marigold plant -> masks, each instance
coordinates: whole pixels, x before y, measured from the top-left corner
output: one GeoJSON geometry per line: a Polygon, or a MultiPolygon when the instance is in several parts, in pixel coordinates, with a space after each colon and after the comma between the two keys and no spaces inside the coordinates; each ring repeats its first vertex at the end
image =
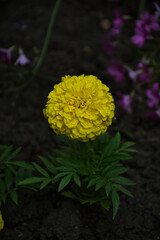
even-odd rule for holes
{"type": "Polygon", "coordinates": [[[114,117],[115,106],[113,98],[108,87],[104,84],[96,77],[91,75],[87,76],[68,76],[62,77],[62,82],[56,85],[49,95],[46,107],[43,111],[46,118],[56,134],[65,135],[60,137],[63,146],[58,150],[54,150],[54,156],[50,155],[46,157],[40,156],[40,165],[35,162],[32,163],[35,170],[37,171],[38,175],[21,181],[18,185],[31,185],[35,184],[38,189],[42,189],[48,185],[58,183],[58,190],[63,196],[78,200],[83,204],[90,204],[88,205],[99,204],[103,209],[110,210],[111,203],[113,206],[113,219],[116,216],[120,202],[118,192],[122,192],[130,197],[134,196],[122,185],[130,186],[135,184],[126,177],[120,176],[128,170],[121,161],[133,158],[128,152],[135,152],[135,149],[129,149],[135,144],[132,142],[126,142],[121,145],[120,133],[118,132],[111,138],[106,128],[111,124],[114,117]]]}
{"type": "Polygon", "coordinates": [[[66,135],[71,138],[76,139],[83,142],[87,142],[89,140],[93,140],[99,135],[105,133],[109,125],[111,125],[114,115],[115,107],[113,98],[110,92],[108,87],[104,84],[95,76],[91,75],[87,75],[73,76],[66,75],[59,84],[55,85],[53,90],[49,93],[47,102],[46,107],[43,111],[44,115],[48,120],[49,124],[56,134],[61,135],[66,135]]]}

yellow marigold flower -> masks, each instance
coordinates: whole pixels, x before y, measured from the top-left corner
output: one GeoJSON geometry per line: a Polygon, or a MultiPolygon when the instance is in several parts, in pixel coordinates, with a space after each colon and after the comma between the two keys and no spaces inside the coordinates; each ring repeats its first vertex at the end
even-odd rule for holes
{"type": "Polygon", "coordinates": [[[1,211],[0,214],[0,231],[3,229],[4,225],[4,220],[3,222],[1,211]]]}
{"type": "Polygon", "coordinates": [[[44,115],[48,120],[49,124],[56,134],[61,135],[66,135],[71,138],[76,139],[83,142],[87,142],[89,139],[93,140],[99,135],[104,133],[111,124],[114,117],[114,113],[115,109],[114,101],[112,96],[109,92],[109,88],[104,84],[95,76],[91,75],[87,75],[73,76],[66,75],[65,77],[62,77],[62,82],[55,85],[53,90],[49,93],[47,102],[46,107],[43,111],[44,115]]]}

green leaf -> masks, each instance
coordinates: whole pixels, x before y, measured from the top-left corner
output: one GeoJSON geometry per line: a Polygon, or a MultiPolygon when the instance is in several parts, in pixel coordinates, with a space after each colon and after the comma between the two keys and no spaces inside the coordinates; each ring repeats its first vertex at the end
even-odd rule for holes
{"type": "Polygon", "coordinates": [[[110,208],[110,201],[106,200],[101,200],[100,204],[101,204],[102,207],[108,211],[110,208]]]}
{"type": "Polygon", "coordinates": [[[24,178],[25,171],[24,168],[19,168],[16,173],[15,181],[17,185],[18,183],[18,182],[22,181],[24,178]]]}
{"type": "Polygon", "coordinates": [[[76,195],[70,191],[65,191],[60,194],[62,195],[69,198],[73,199],[77,199],[76,195]]]}
{"type": "Polygon", "coordinates": [[[73,176],[74,182],[80,187],[81,186],[81,182],[79,176],[75,173],[73,176]]]}
{"type": "Polygon", "coordinates": [[[7,161],[9,161],[15,157],[21,150],[22,147],[17,148],[12,154],[11,154],[7,157],[7,161]]]}
{"type": "Polygon", "coordinates": [[[16,189],[11,189],[13,190],[9,193],[11,198],[15,204],[18,204],[18,195],[16,191],[14,190],[16,189]]]}
{"type": "Polygon", "coordinates": [[[65,187],[68,185],[72,177],[72,174],[68,175],[63,178],[59,184],[58,191],[59,192],[65,187]]]}
{"type": "Polygon", "coordinates": [[[117,176],[121,174],[126,172],[127,170],[128,172],[128,168],[122,167],[121,168],[117,168],[108,172],[106,175],[108,177],[112,178],[117,176]]]}
{"type": "Polygon", "coordinates": [[[105,179],[103,179],[99,180],[99,181],[95,186],[95,191],[99,190],[101,187],[105,185],[106,181],[105,179]]]}
{"type": "Polygon", "coordinates": [[[50,177],[46,170],[44,169],[36,163],[33,162],[34,167],[36,168],[38,172],[39,172],[43,175],[48,178],[49,177],[50,177]]]}
{"type": "Polygon", "coordinates": [[[114,154],[114,158],[118,160],[128,160],[132,159],[132,156],[130,154],[122,152],[117,152],[119,153],[114,154]]]}
{"type": "Polygon", "coordinates": [[[126,142],[122,145],[121,150],[123,150],[136,144],[134,143],[136,142],[128,141],[126,142]]]}
{"type": "Polygon", "coordinates": [[[40,190],[44,188],[46,186],[51,182],[51,178],[47,179],[46,179],[41,183],[40,188],[40,190]]]}
{"type": "Polygon", "coordinates": [[[56,180],[66,175],[68,175],[72,173],[70,172],[64,172],[57,174],[54,178],[54,180],[56,180]]]}
{"type": "Polygon", "coordinates": [[[22,181],[18,183],[18,185],[22,185],[33,184],[41,182],[45,180],[47,178],[41,177],[32,177],[30,178],[26,178],[28,179],[22,180],[22,181]]]}
{"type": "Polygon", "coordinates": [[[111,190],[111,183],[107,183],[105,187],[105,191],[108,198],[109,195],[111,190]]]}
{"type": "Polygon", "coordinates": [[[92,178],[88,183],[87,188],[88,188],[94,185],[99,181],[100,177],[94,177],[96,178],[92,178]]]}
{"type": "Polygon", "coordinates": [[[129,179],[125,177],[120,176],[116,176],[118,177],[115,177],[111,179],[110,180],[116,183],[122,184],[125,185],[135,185],[135,183],[129,179]]]}
{"type": "Polygon", "coordinates": [[[10,164],[21,167],[25,169],[27,169],[34,170],[33,166],[25,162],[19,161],[15,161],[13,162],[9,162],[9,164],[10,164]]]}
{"type": "Polygon", "coordinates": [[[114,140],[116,143],[115,149],[118,149],[120,144],[120,139],[121,141],[120,137],[120,133],[118,132],[117,132],[114,138],[116,140],[114,140]]]}
{"type": "Polygon", "coordinates": [[[112,193],[111,197],[112,197],[113,211],[113,219],[114,219],[117,213],[119,207],[120,199],[119,201],[119,196],[116,190],[114,189],[112,189],[112,193]]]}
{"type": "Polygon", "coordinates": [[[10,147],[9,145],[1,155],[0,158],[0,162],[4,160],[7,155],[11,152],[13,147],[12,146],[11,144],[10,147]]]}
{"type": "Polygon", "coordinates": [[[57,174],[57,171],[54,165],[47,159],[41,156],[39,156],[39,157],[43,163],[50,172],[55,175],[57,174]]]}
{"type": "Polygon", "coordinates": [[[135,197],[129,192],[131,191],[129,191],[122,186],[118,184],[113,184],[114,188],[115,187],[122,192],[127,195],[131,197],[135,197]]]}
{"type": "Polygon", "coordinates": [[[120,135],[118,131],[117,133],[109,142],[104,148],[102,152],[102,159],[103,159],[108,156],[112,155],[118,148],[120,143],[120,135]]]}
{"type": "Polygon", "coordinates": [[[5,174],[5,181],[7,188],[8,192],[9,191],[11,186],[13,182],[12,174],[10,169],[6,169],[5,174]]]}

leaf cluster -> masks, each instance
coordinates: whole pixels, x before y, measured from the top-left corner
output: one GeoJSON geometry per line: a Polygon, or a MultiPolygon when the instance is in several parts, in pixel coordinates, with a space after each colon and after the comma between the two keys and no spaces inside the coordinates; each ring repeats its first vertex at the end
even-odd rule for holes
{"type": "Polygon", "coordinates": [[[0,202],[2,201],[4,204],[9,196],[17,205],[18,201],[18,195],[17,191],[18,187],[18,183],[24,179],[29,177],[31,176],[34,169],[32,165],[29,164],[22,161],[16,161],[14,160],[17,156],[20,151],[21,151],[21,147],[18,148],[14,150],[12,145],[8,146],[4,145],[0,145],[0,202]]]}
{"type": "Polygon", "coordinates": [[[60,192],[66,188],[62,193],[64,196],[79,200],[82,204],[87,203],[91,205],[95,203],[99,203],[104,208],[108,210],[112,202],[113,208],[113,219],[116,215],[118,210],[120,200],[119,197],[119,191],[133,198],[133,195],[123,186],[135,185],[128,177],[121,176],[129,170],[123,166],[123,160],[128,160],[133,157],[129,154],[136,151],[134,148],[129,148],[135,144],[134,142],[125,142],[122,146],[119,132],[118,131],[114,137],[110,138],[109,133],[106,133],[100,136],[94,141],[83,143],[69,138],[65,136],[60,137],[63,144],[60,150],[55,150],[56,157],[50,156],[50,155],[46,158],[39,156],[43,166],[38,165],[37,163],[33,163],[34,168],[40,173],[40,177],[33,177],[26,179],[19,184],[28,184],[39,183],[40,190],[50,183],[54,183],[58,182],[58,192],[60,192]]]}

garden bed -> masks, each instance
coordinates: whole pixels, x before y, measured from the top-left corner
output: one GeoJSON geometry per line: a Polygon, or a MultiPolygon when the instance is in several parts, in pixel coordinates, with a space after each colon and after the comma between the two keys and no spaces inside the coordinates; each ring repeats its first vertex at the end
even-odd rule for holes
{"type": "MultiPolygon", "coordinates": [[[[67,199],[57,193],[57,185],[35,192],[23,189],[19,193],[18,206],[8,199],[5,205],[2,204],[1,209],[5,224],[4,228],[0,233],[0,239],[5,240],[79,240],[147,240],[160,239],[160,190],[159,186],[160,178],[159,170],[160,166],[160,150],[159,146],[160,138],[160,132],[159,123],[147,118],[144,105],[140,105],[130,114],[125,113],[116,106],[116,118],[110,130],[119,129],[122,133],[122,139],[135,141],[138,152],[134,155],[133,159],[124,163],[130,168],[127,175],[137,184],[129,189],[134,195],[133,199],[122,194],[119,211],[114,221],[112,217],[112,210],[107,212],[92,206],[81,205],[78,201],[67,199]]],[[[90,74],[95,75],[110,87],[110,90],[114,96],[117,88],[106,72],[108,59],[102,48],[102,38],[107,34],[102,20],[110,20],[116,3],[109,3],[103,0],[97,1],[78,1],[69,0],[62,1],[54,27],[47,55],[38,75],[24,89],[16,89],[28,80],[28,75],[21,78],[16,74],[22,71],[22,67],[16,67],[12,65],[0,64],[1,77],[0,84],[1,95],[0,138],[0,144],[11,145],[15,148],[22,146],[18,159],[31,163],[38,160],[37,155],[53,154],[54,149],[59,146],[59,141],[44,118],[42,111],[45,105],[48,93],[52,90],[54,84],[60,82],[61,76],[70,75],[90,74]]],[[[0,47],[9,47],[13,45],[17,47],[21,46],[32,63],[24,69],[29,69],[33,67],[37,60],[45,35],[53,5],[53,1],[15,1],[8,1],[0,2],[1,34],[0,47]],[[17,24],[26,24],[26,28],[22,30],[17,24]]],[[[136,15],[137,8],[136,4],[118,3],[118,6],[124,8],[126,15],[136,15]]]]}

